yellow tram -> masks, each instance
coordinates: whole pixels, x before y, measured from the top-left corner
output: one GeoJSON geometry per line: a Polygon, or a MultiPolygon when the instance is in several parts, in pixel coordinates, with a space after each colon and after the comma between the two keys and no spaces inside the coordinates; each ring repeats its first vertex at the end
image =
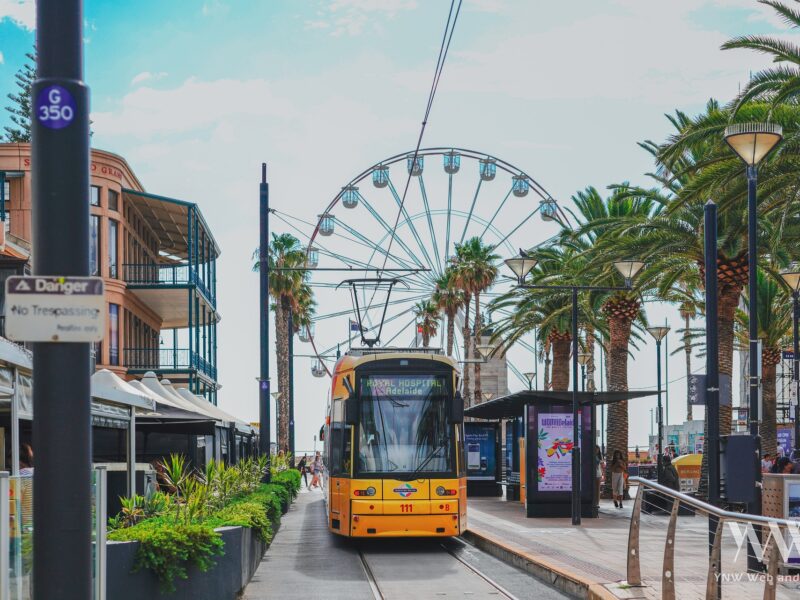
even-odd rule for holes
{"type": "Polygon", "coordinates": [[[338,361],[333,372],[331,401],[325,427],[326,496],[329,528],[333,533],[350,537],[398,537],[457,536],[466,528],[466,470],[463,453],[463,400],[457,390],[459,373],[455,362],[438,351],[417,349],[352,349],[338,361]]]}

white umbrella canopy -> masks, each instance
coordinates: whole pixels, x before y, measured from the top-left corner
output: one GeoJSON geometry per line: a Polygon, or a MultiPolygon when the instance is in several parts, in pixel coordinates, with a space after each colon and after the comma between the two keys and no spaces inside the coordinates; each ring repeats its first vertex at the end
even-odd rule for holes
{"type": "Polygon", "coordinates": [[[191,393],[188,389],[179,387],[171,386],[173,390],[187,400],[195,404],[212,412],[222,420],[248,425],[243,420],[230,414],[216,406],[208,402],[204,399],[191,393]]]}
{"type": "Polygon", "coordinates": [[[101,400],[105,400],[119,404],[123,404],[151,411],[155,409],[155,399],[130,384],[114,373],[104,368],[94,373],[91,377],[91,397],[101,400]]]}
{"type": "Polygon", "coordinates": [[[201,410],[198,406],[186,400],[182,397],[166,388],[158,379],[154,372],[150,371],[145,373],[140,382],[144,386],[153,392],[167,400],[170,405],[188,411],[201,414],[215,419],[217,418],[206,411],[201,410]]]}

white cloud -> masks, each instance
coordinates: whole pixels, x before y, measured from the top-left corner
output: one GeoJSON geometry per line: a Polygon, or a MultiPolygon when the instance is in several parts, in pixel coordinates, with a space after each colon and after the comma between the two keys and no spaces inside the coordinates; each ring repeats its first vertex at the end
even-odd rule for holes
{"type": "Polygon", "coordinates": [[[0,52],[0,64],[4,64],[4,56],[1,50],[0,52]]]}
{"type": "Polygon", "coordinates": [[[162,79],[168,75],[166,72],[161,72],[153,73],[149,71],[141,72],[132,78],[131,82],[131,86],[137,85],[143,83],[147,81],[153,81],[162,79]]]}
{"type": "Polygon", "coordinates": [[[326,3],[320,13],[320,19],[306,22],[306,29],[330,29],[331,36],[356,36],[362,34],[368,24],[372,24],[374,28],[379,30],[381,22],[386,19],[391,19],[401,12],[413,10],[418,7],[416,0],[333,0],[326,3]]]}
{"type": "Polygon", "coordinates": [[[32,30],[35,28],[35,4],[34,0],[0,0],[0,20],[9,19],[25,29],[32,30]]]}
{"type": "Polygon", "coordinates": [[[227,14],[231,8],[228,3],[221,0],[209,0],[203,4],[201,11],[203,16],[221,16],[227,14]]]}

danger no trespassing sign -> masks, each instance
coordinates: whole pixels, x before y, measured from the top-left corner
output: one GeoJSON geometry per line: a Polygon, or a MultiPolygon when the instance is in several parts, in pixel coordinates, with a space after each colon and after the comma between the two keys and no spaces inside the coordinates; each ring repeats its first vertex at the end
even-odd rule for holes
{"type": "Polygon", "coordinates": [[[33,342],[100,342],[104,337],[106,319],[104,284],[101,277],[59,277],[13,276],[6,280],[5,318],[6,336],[11,340],[33,342]]]}

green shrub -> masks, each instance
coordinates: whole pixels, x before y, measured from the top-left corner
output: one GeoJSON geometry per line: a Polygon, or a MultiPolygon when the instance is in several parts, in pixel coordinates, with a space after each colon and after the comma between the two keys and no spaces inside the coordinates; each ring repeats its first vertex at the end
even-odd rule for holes
{"type": "Polygon", "coordinates": [[[295,469],[290,469],[288,470],[282,471],[273,475],[271,479],[272,483],[283,485],[289,491],[291,498],[296,497],[300,488],[301,476],[299,471],[295,469]]]}
{"type": "Polygon", "coordinates": [[[117,530],[109,534],[109,539],[117,541],[139,541],[140,545],[137,553],[134,572],[146,567],[155,572],[159,579],[162,591],[171,592],[175,591],[175,578],[188,579],[187,566],[192,563],[202,571],[206,571],[214,565],[213,556],[223,554],[224,543],[219,533],[206,524],[196,524],[170,523],[164,518],[154,518],[132,527],[117,530]]]}
{"type": "Polygon", "coordinates": [[[256,500],[249,500],[233,503],[217,512],[204,522],[214,528],[226,526],[239,526],[251,528],[264,542],[269,543],[272,538],[272,531],[271,520],[268,516],[264,503],[256,500]]]}

